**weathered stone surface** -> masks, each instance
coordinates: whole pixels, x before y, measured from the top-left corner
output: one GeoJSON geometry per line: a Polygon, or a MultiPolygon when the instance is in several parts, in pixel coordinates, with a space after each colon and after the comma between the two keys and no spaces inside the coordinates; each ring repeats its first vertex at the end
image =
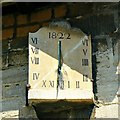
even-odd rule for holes
{"type": "Polygon", "coordinates": [[[24,82],[20,82],[5,84],[3,84],[2,91],[3,89],[3,94],[2,95],[3,99],[6,98],[19,97],[23,98],[23,95],[25,98],[25,91],[26,81],[24,82]]]}
{"type": "Polygon", "coordinates": [[[85,17],[80,18],[82,19],[78,19],[74,20],[76,19],[69,20],[72,26],[75,27],[80,28],[83,32],[84,30],[84,33],[88,34],[92,34],[93,36],[98,35],[104,34],[108,34],[114,31],[115,31],[116,27],[114,21],[114,16],[113,12],[108,13],[110,14],[105,14],[105,16],[103,12],[102,14],[89,15],[85,17]]]}
{"type": "Polygon", "coordinates": [[[23,48],[24,49],[28,47],[28,41],[27,37],[19,37],[21,38],[16,38],[16,39],[11,41],[10,43],[11,45],[11,49],[16,49],[16,50],[20,48],[23,48]]]}
{"type": "Polygon", "coordinates": [[[118,56],[118,48],[119,50],[118,43],[118,39],[116,40],[117,42],[114,42],[114,40],[112,41],[112,38],[104,36],[104,42],[100,42],[98,38],[98,53],[96,54],[97,64],[97,77],[96,75],[97,82],[96,80],[97,86],[97,93],[98,101],[100,102],[99,105],[101,104],[102,105],[98,108],[96,108],[96,112],[95,117],[98,118],[118,118],[119,108],[118,109],[119,103],[117,96],[118,91],[119,87],[119,80],[117,72],[117,67],[119,63],[118,56]],[[112,42],[115,44],[113,46],[112,42]],[[114,113],[113,111],[114,109],[114,113]],[[104,47],[105,46],[107,47],[104,47]]]}
{"type": "Polygon", "coordinates": [[[0,70],[1,70],[3,65],[2,64],[2,57],[0,57],[0,70]]]}
{"type": "Polygon", "coordinates": [[[96,108],[96,112],[95,117],[98,118],[104,119],[102,118],[106,119],[104,118],[110,118],[110,119],[114,118],[112,119],[117,118],[118,120],[118,113],[119,115],[118,111],[119,113],[118,104],[110,104],[112,105],[101,106],[103,107],[96,108]]]}
{"type": "Polygon", "coordinates": [[[27,66],[23,66],[21,67],[15,67],[2,71],[3,80],[2,83],[3,83],[2,88],[2,98],[3,96],[2,105],[2,109],[3,111],[12,110],[16,110],[20,108],[24,105],[25,105],[25,96],[26,96],[25,92],[25,88],[27,81],[27,66]]]}
{"type": "MultiPolygon", "coordinates": [[[[21,37],[23,38],[16,38],[15,40],[11,39],[9,39],[2,41],[2,56],[1,54],[2,59],[1,58],[0,60],[2,60],[2,65],[1,63],[0,65],[0,68],[3,69],[8,69],[9,66],[21,66],[27,64],[28,62],[27,54],[28,54],[27,46],[28,46],[27,42],[26,38],[27,39],[26,37],[21,37]],[[19,59],[20,58],[22,59],[19,59]]],[[[0,42],[1,44],[1,40],[0,42]]]]}
{"type": "Polygon", "coordinates": [[[18,51],[20,50],[16,51],[18,50],[11,52],[9,54],[9,66],[22,66],[28,63],[27,52],[26,50],[22,50],[18,51]]]}
{"type": "Polygon", "coordinates": [[[33,119],[38,120],[36,113],[33,107],[32,106],[28,106],[28,107],[25,106],[23,107],[19,110],[19,118],[22,119],[33,119]]]}
{"type": "MultiPolygon", "coordinates": [[[[97,57],[97,61],[99,61],[99,64],[97,64],[97,71],[98,69],[97,76],[97,92],[98,92],[97,94],[99,99],[105,101],[105,102],[109,102],[113,100],[117,93],[118,89],[118,75],[116,74],[118,61],[118,53],[116,50],[114,54],[116,55],[113,55],[113,51],[111,50],[114,48],[110,48],[108,49],[106,50],[108,51],[101,52],[95,57],[97,57]]],[[[107,45],[108,47],[110,46],[108,45],[107,45]]]]}
{"type": "Polygon", "coordinates": [[[3,81],[2,79],[3,84],[9,84],[15,83],[19,82],[17,83],[27,81],[28,77],[27,72],[28,74],[28,66],[23,66],[21,67],[11,67],[10,69],[4,70],[2,72],[2,77],[3,81]]]}
{"type": "Polygon", "coordinates": [[[3,99],[2,102],[2,110],[5,111],[15,110],[19,110],[24,104],[25,106],[25,98],[19,97],[13,97],[11,98],[3,99]]]}
{"type": "Polygon", "coordinates": [[[31,87],[29,91],[29,99],[82,99],[92,99],[93,97],[92,88],[92,84],[91,80],[92,78],[91,57],[91,39],[87,36],[80,30],[75,28],[69,28],[69,29],[63,26],[68,26],[68,24],[64,22],[59,22],[61,23],[55,23],[55,25],[51,25],[50,27],[44,27],[35,33],[30,33],[29,36],[29,83],[31,87]],[[61,75],[58,75],[57,70],[58,72],[58,51],[59,39],[61,42],[61,52],[62,56],[60,60],[61,62],[61,75]],[[57,80],[59,76],[59,85],[57,89],[57,86],[57,80]],[[64,86],[63,84],[62,82],[64,82],[64,86]],[[87,77],[84,76],[86,75],[87,77]]]}
{"type": "MultiPolygon", "coordinates": [[[[120,35],[118,31],[120,18],[118,18],[120,13],[120,11],[118,7],[120,7],[120,3],[83,3],[78,3],[67,3],[68,7],[67,11],[68,17],[75,17],[73,18],[67,18],[63,17],[68,20],[69,20],[73,27],[75,27],[79,28],[83,31],[88,34],[92,34],[92,36],[93,42],[92,42],[94,54],[95,59],[93,64],[98,66],[97,67],[92,69],[94,70],[93,74],[95,77],[96,82],[97,86],[94,86],[98,93],[97,92],[98,99],[105,103],[110,103],[108,102],[112,103],[108,105],[102,105],[101,107],[97,108],[96,109],[95,117],[100,119],[105,117],[109,119],[109,117],[113,118],[118,116],[117,111],[118,110],[119,114],[119,120],[120,118],[120,106],[119,104],[119,108],[117,108],[117,101],[113,101],[116,96],[117,89],[118,85],[117,77],[117,70],[118,62],[116,62],[118,59],[118,54],[115,54],[119,47],[116,44],[118,40],[119,35],[120,35]],[[101,36],[102,35],[114,36],[116,38],[112,39],[112,45],[110,38],[106,43],[106,39],[99,38],[101,39],[98,40],[94,39],[95,35],[101,36]],[[94,43],[98,42],[100,46],[98,46],[94,43]],[[113,49],[109,52],[111,45],[113,49]],[[116,104],[113,104],[113,102],[116,102],[116,104]],[[110,41],[110,45],[108,44],[110,41]],[[98,50],[97,52],[95,51],[98,50]]],[[[19,82],[22,81],[27,80],[27,72],[25,71],[22,72],[26,74],[22,74],[18,72],[18,71],[22,71],[20,68],[20,70],[15,68],[13,71],[13,66],[8,66],[8,64],[6,60],[6,53],[8,50],[8,40],[9,42],[8,33],[11,32],[5,30],[4,33],[7,34],[3,37],[8,39],[2,41],[3,54],[2,59],[0,57],[0,61],[3,60],[3,64],[1,64],[0,65],[2,70],[2,65],[3,65],[4,69],[9,69],[7,72],[7,70],[2,73],[4,74],[3,79],[4,85],[6,84],[15,85],[15,82],[19,82]],[[17,71],[16,73],[15,74],[15,70],[17,71]],[[10,83],[9,81],[10,78],[10,83]]],[[[66,116],[70,119],[79,116],[84,116],[84,113],[87,117],[89,113],[87,109],[83,110],[82,108],[82,110],[70,111],[68,110],[56,113],[51,113],[45,114],[47,113],[41,114],[44,116],[42,117],[52,116],[56,115],[57,117],[66,116]]],[[[19,102],[24,101],[25,101],[24,98],[18,98],[14,97],[15,100],[5,99],[3,101],[5,108],[2,110],[8,110],[17,109],[22,105],[19,106],[19,102]]],[[[23,39],[25,38],[16,39],[16,36],[14,36],[14,40],[11,43],[11,49],[13,49],[24,48],[28,46],[27,43],[27,38],[23,39]]],[[[14,53],[11,53],[11,57],[14,61],[13,63],[11,59],[11,65],[14,65],[14,67],[27,60],[25,55],[18,55],[19,51],[15,54],[15,50],[14,53]],[[14,55],[17,55],[16,59],[14,59],[14,55]],[[23,61],[18,59],[23,58],[23,61]]],[[[18,28],[23,28],[17,32],[17,27],[15,24],[14,28],[14,32],[18,33],[19,31],[19,36],[23,36],[23,35],[27,36],[26,32],[24,33],[20,32],[23,31],[25,27],[26,29],[27,30],[24,30],[29,32],[28,27],[22,26],[18,28]]],[[[13,112],[3,112],[4,116],[13,117],[11,116],[15,117],[18,115],[18,111],[16,115],[13,110],[13,112]]],[[[9,14],[9,10],[13,10],[11,12],[12,14],[20,10],[15,7],[13,8],[15,9],[8,8],[10,9],[5,9],[7,10],[7,14],[9,14]]],[[[35,26],[33,22],[31,28],[30,26],[30,30],[32,28],[36,29],[37,30],[42,23],[37,26],[37,28],[32,26],[35,26]]],[[[31,10],[27,8],[23,10],[28,10],[31,15],[30,11],[34,12],[32,8],[31,10]]],[[[21,8],[19,9],[25,8],[23,5],[18,7],[21,8]]],[[[40,111],[41,113],[40,109],[37,109],[38,115],[40,111]]],[[[51,12],[53,12],[51,16],[53,17],[54,15],[54,11],[51,12]]],[[[23,113],[27,113],[23,109],[23,113]]],[[[7,4],[14,4],[12,3],[4,3],[7,4]]],[[[28,14],[28,19],[30,22],[29,16],[28,14]]],[[[119,103],[120,101],[120,96],[119,98],[119,103]]],[[[5,96],[9,93],[6,93],[5,96]]],[[[3,105],[1,104],[0,108],[3,105]]],[[[37,9],[39,11],[38,6],[37,9]]],[[[24,85],[22,88],[24,89],[24,85]]],[[[0,117],[2,116],[0,113],[0,117]]],[[[17,21],[14,22],[18,23],[17,21]]],[[[28,26],[27,23],[26,26],[28,26]]],[[[54,10],[54,5],[53,8],[54,10]]],[[[4,11],[3,14],[4,16],[4,11]]],[[[1,40],[0,43],[1,45],[1,40]]],[[[2,91],[1,89],[0,92],[2,91]]]]}

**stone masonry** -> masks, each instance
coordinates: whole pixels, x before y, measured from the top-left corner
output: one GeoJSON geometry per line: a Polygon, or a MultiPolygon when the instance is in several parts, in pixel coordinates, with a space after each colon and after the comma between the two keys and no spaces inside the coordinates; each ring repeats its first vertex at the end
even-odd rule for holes
{"type": "Polygon", "coordinates": [[[66,2],[68,3],[8,3],[10,4],[4,3],[2,5],[2,10],[3,14],[0,18],[2,17],[2,38],[0,38],[0,45],[2,42],[2,54],[0,57],[0,61],[2,61],[2,64],[0,64],[0,67],[2,75],[2,97],[0,97],[0,103],[2,103],[2,109],[1,113],[3,118],[35,118],[43,116],[62,116],[69,119],[74,118],[84,118],[88,119],[93,118],[93,119],[100,118],[112,118],[120,119],[119,110],[120,110],[119,103],[120,105],[119,98],[120,94],[119,89],[120,82],[118,77],[120,64],[119,59],[120,34],[120,27],[119,23],[120,19],[119,17],[120,13],[120,3],[115,2],[107,3],[84,3],[80,2],[78,3],[74,2],[72,3],[66,2]],[[69,22],[72,27],[81,29],[86,35],[91,35],[92,43],[92,64],[93,68],[92,71],[92,75],[94,80],[93,84],[94,100],[94,105],[89,106],[83,105],[77,109],[65,109],[55,112],[52,113],[44,111],[43,112],[39,112],[40,107],[39,104],[34,106],[25,107],[25,100],[26,102],[25,93],[25,87],[27,83],[28,77],[28,32],[35,32],[43,26],[47,26],[53,21],[65,21],[69,22]]]}

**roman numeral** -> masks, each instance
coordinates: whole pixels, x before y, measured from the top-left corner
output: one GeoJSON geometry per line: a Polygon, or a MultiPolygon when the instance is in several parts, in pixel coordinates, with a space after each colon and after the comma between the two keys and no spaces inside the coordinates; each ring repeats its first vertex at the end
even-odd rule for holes
{"type": "Polygon", "coordinates": [[[39,43],[38,42],[37,38],[31,38],[32,42],[35,44],[39,43]]]}
{"type": "Polygon", "coordinates": [[[76,88],[80,88],[80,82],[78,81],[76,81],[76,88]]]}
{"type": "Polygon", "coordinates": [[[39,54],[39,48],[35,48],[31,47],[32,52],[35,54],[39,54]]]}
{"type": "Polygon", "coordinates": [[[43,82],[42,87],[46,87],[46,80],[43,80],[43,82]]]}
{"type": "Polygon", "coordinates": [[[39,73],[33,73],[33,80],[38,80],[39,77],[39,73]]]}
{"type": "Polygon", "coordinates": [[[50,85],[49,83],[49,87],[54,87],[54,81],[49,81],[50,85]]]}
{"type": "Polygon", "coordinates": [[[88,66],[88,59],[82,59],[82,66],[88,66]]]}
{"type": "Polygon", "coordinates": [[[88,75],[83,74],[83,82],[88,82],[88,75]]]}
{"type": "Polygon", "coordinates": [[[83,49],[83,52],[86,57],[87,51],[87,49],[83,49]]]}
{"type": "Polygon", "coordinates": [[[34,57],[33,59],[31,56],[31,60],[32,64],[39,64],[39,58],[34,57]]]}
{"type": "Polygon", "coordinates": [[[68,88],[70,88],[70,81],[68,81],[68,88]]]}
{"type": "Polygon", "coordinates": [[[84,46],[88,46],[88,41],[89,40],[85,39],[83,40],[82,41],[82,42],[84,46]]]}

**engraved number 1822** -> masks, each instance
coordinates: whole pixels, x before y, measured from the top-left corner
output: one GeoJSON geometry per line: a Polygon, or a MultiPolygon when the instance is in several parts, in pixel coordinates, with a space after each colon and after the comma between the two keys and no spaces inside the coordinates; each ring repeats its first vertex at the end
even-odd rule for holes
{"type": "Polygon", "coordinates": [[[71,39],[70,34],[71,33],[66,33],[58,32],[60,33],[53,32],[49,32],[48,34],[48,38],[51,39],[71,39]]]}

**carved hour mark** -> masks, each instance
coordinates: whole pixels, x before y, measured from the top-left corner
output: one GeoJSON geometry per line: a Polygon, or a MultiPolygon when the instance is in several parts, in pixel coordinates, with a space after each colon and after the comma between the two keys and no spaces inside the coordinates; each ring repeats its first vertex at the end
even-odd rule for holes
{"type": "Polygon", "coordinates": [[[37,48],[31,47],[32,52],[35,54],[39,54],[39,48],[37,48]]]}
{"type": "Polygon", "coordinates": [[[86,57],[87,51],[87,49],[83,49],[83,52],[86,57]]]}
{"type": "Polygon", "coordinates": [[[88,66],[88,59],[82,59],[82,66],[88,66]]]}
{"type": "Polygon", "coordinates": [[[36,38],[31,38],[32,42],[35,44],[39,43],[38,42],[38,39],[36,38]]]}
{"type": "Polygon", "coordinates": [[[88,75],[83,74],[83,82],[88,82],[88,75]]]}
{"type": "Polygon", "coordinates": [[[89,40],[85,39],[83,40],[82,41],[82,42],[84,46],[88,46],[88,41],[89,40]]]}
{"type": "Polygon", "coordinates": [[[38,80],[39,77],[39,73],[33,73],[33,80],[38,80]]]}
{"type": "Polygon", "coordinates": [[[39,64],[39,58],[34,57],[33,59],[31,56],[31,60],[32,64],[39,64]]]}

